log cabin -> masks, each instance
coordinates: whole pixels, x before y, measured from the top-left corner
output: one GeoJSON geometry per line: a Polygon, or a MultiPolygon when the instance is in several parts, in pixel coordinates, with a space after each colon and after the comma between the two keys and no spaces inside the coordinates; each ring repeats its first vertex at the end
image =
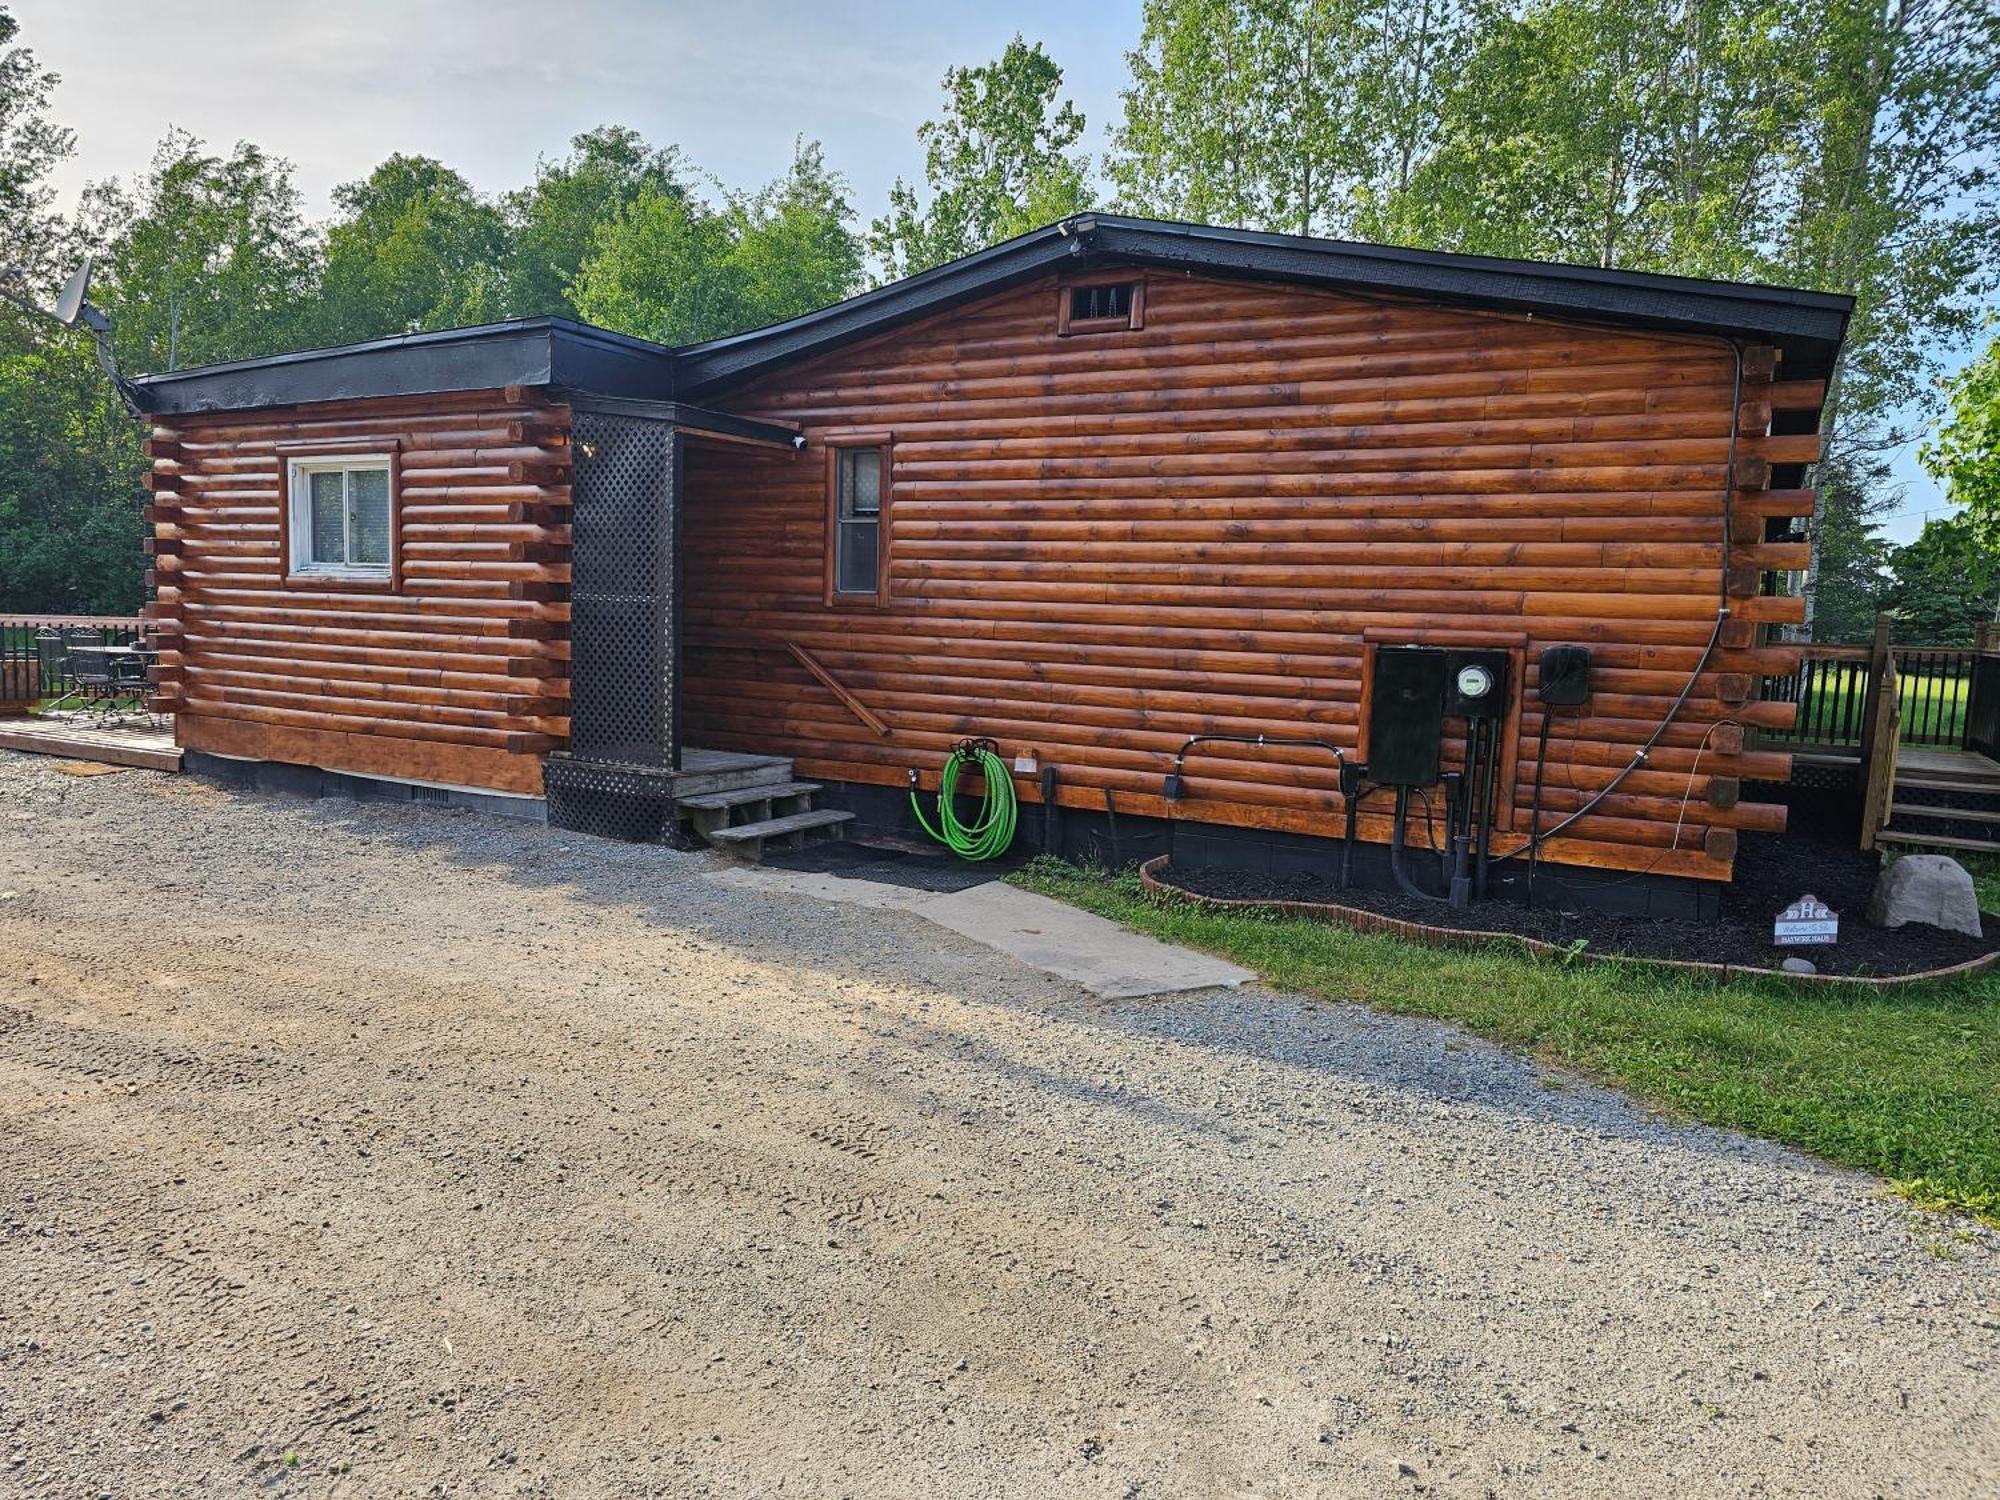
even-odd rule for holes
{"type": "Polygon", "coordinates": [[[1530,861],[1572,901],[1681,916],[1713,911],[1741,831],[1782,829],[1785,809],[1754,791],[1788,779],[1789,757],[1757,742],[1795,710],[1757,696],[1763,678],[1796,668],[1777,627],[1799,622],[1821,404],[1853,303],[1839,295],[1091,215],[1074,218],[777,326],[676,349],[553,318],[426,333],[145,377],[155,691],[193,765],[395,795],[474,798],[582,831],[640,839],[772,825],[910,833],[910,786],[931,791],[954,744],[985,739],[1015,768],[1023,845],[1285,873],[1352,858],[1357,879],[1382,881],[1469,833],[1506,895],[1530,861]]]}

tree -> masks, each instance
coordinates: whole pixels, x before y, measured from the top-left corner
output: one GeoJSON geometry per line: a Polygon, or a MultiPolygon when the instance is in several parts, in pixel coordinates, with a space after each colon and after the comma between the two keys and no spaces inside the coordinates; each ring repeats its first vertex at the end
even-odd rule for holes
{"type": "MultiPolygon", "coordinates": [[[[137,607],[141,591],[139,457],[135,431],[95,366],[88,341],[6,303],[0,303],[0,611],[117,612],[137,607]]],[[[0,272],[31,302],[46,299],[77,249],[79,235],[53,212],[48,173],[74,149],[71,134],[50,122],[46,111],[56,81],[17,40],[18,23],[0,8],[0,272]]]]}
{"type": "Polygon", "coordinates": [[[853,217],[846,179],[828,168],[819,142],[796,142],[793,165],[785,176],[752,195],[731,197],[730,208],[735,227],[735,243],[729,258],[740,276],[744,313],[758,326],[806,313],[841,300],[857,291],[863,272],[863,245],[849,227],[853,217]]]}
{"type": "Polygon", "coordinates": [[[568,292],[591,252],[599,226],[623,213],[646,188],[669,194],[682,192],[679,151],[672,147],[655,151],[634,130],[606,125],[572,138],[570,154],[559,163],[538,162],[535,183],[507,198],[513,233],[506,275],[508,311],[515,316],[579,316],[568,292]]]}
{"type": "Polygon", "coordinates": [[[1967,514],[1929,520],[1916,540],[1895,550],[1889,560],[1889,579],[1880,604],[1897,618],[1899,638],[1913,643],[1955,645],[1969,643],[1978,624],[2000,617],[2000,556],[1967,514]]]}
{"type": "Polygon", "coordinates": [[[667,344],[691,342],[737,330],[745,325],[745,294],[741,269],[730,262],[733,237],[729,219],[684,191],[650,185],[598,231],[593,252],[569,287],[569,300],[586,319],[601,326],[667,344]]]}
{"type": "Polygon", "coordinates": [[[2000,8],[1944,0],[1838,0],[1803,13],[1792,81],[1811,105],[1794,146],[1799,168],[1766,278],[1854,292],[1859,304],[1821,418],[1828,463],[1822,465],[1812,609],[1824,612],[1843,560],[1828,556],[1829,540],[1867,525],[1891,501],[1886,459],[1909,440],[1907,417],[1927,414],[1943,354],[1973,336],[1990,302],[2000,250],[2000,184],[1991,166],[1992,143],[2000,134],[2000,8]]]}
{"type": "Polygon", "coordinates": [[[1948,415],[1933,438],[1920,448],[1920,459],[1932,476],[1945,488],[1949,501],[1963,508],[1968,529],[1987,549],[2000,545],[2000,338],[1994,340],[1980,357],[1967,366],[1949,386],[1948,415]]]}
{"type": "Polygon", "coordinates": [[[398,154],[385,159],[366,179],[337,187],[333,196],[344,217],[326,232],[322,342],[335,343],[486,321],[504,311],[503,264],[509,238],[501,210],[479,196],[459,173],[430,158],[398,154]]]}
{"type": "Polygon", "coordinates": [[[925,149],[929,205],[920,206],[917,191],[899,176],[891,188],[889,213],[873,221],[868,243],[886,281],[913,274],[1086,209],[1093,203],[1088,156],[1075,149],[1087,122],[1071,102],[1058,102],[1064,75],[1038,43],[1030,47],[1017,33],[998,60],[975,68],[948,68],[943,81],[946,104],[943,118],[924,122],[917,134],[925,149]]]}
{"type": "Polygon", "coordinates": [[[1429,152],[1385,203],[1384,218],[1431,248],[1740,279],[1759,269],[1775,231],[1784,169],[1799,113],[1770,13],[1757,0],[1542,0],[1514,14],[1482,6],[1477,36],[1452,85],[1439,93],[1440,120],[1429,152]]]}
{"type": "Polygon", "coordinates": [[[53,191],[48,182],[49,172],[74,151],[74,133],[51,122],[46,109],[59,77],[42,68],[29,48],[15,45],[20,26],[4,7],[0,7],[0,271],[10,268],[34,287],[46,283],[59,268],[54,258],[63,239],[61,223],[52,211],[53,191]]]}
{"type": "Polygon", "coordinates": [[[88,189],[81,217],[84,237],[101,248],[105,263],[93,296],[115,318],[120,359],[130,369],[156,370],[255,356],[295,347],[312,331],[308,317],[317,283],[317,252],[288,163],[268,156],[252,143],[239,143],[227,157],[214,156],[193,136],[176,130],[160,142],[147,175],[131,189],[113,180],[88,189]]]}
{"type": "Polygon", "coordinates": [[[600,325],[668,344],[693,342],[767,324],[830,304],[853,292],[861,269],[861,245],[847,226],[852,217],[845,180],[827,167],[819,144],[799,142],[789,173],[753,194],[728,196],[720,211],[681,187],[649,187],[598,231],[593,251],[570,286],[569,299],[584,317],[600,325]]]}
{"type": "MultiPolygon", "coordinates": [[[[1127,55],[1133,81],[1122,94],[1124,113],[1106,166],[1123,210],[1159,216],[1305,234],[1342,232],[1371,155],[1371,103],[1401,102],[1396,78],[1369,74],[1386,62],[1379,39],[1394,32],[1386,12],[1407,12],[1407,5],[1382,6],[1383,16],[1371,32],[1369,7],[1352,0],[1146,0],[1139,47],[1127,55]]],[[[1416,52],[1400,83],[1420,96],[1428,90],[1434,60],[1416,52]]],[[[1405,141],[1422,127],[1404,110],[1405,141]]]]}

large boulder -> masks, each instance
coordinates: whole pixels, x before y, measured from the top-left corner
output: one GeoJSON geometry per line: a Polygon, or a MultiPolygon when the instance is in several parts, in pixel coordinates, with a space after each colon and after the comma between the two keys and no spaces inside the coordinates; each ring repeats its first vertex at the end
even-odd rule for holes
{"type": "Polygon", "coordinates": [[[1956,860],[1940,855],[1910,855],[1898,859],[1880,874],[1866,912],[1866,921],[1878,927],[1897,928],[1914,922],[1975,937],[1982,935],[1981,916],[1972,877],[1956,860]]]}

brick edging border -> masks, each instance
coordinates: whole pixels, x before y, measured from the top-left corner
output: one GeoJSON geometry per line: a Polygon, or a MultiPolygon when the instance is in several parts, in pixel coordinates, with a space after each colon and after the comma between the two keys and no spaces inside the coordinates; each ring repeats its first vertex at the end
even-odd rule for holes
{"type": "Polygon", "coordinates": [[[1807,975],[1766,968],[1570,950],[1548,942],[1513,933],[1480,931],[1435,926],[1336,904],[1283,900],[1261,901],[1212,897],[1189,891],[1159,877],[1172,856],[1160,854],[1138,868],[1142,886],[1149,894],[1166,896],[1210,910],[1261,910],[1344,926],[1359,932],[1388,934],[1431,947],[1453,950],[1514,946],[1538,958],[1605,965],[1641,967],[1681,973],[1719,983],[1735,979],[1776,980],[1800,988],[1841,987],[1880,992],[1978,975],[2000,963],[2000,950],[1945,968],[1903,975],[1881,977],[1820,974],[1807,975]]]}

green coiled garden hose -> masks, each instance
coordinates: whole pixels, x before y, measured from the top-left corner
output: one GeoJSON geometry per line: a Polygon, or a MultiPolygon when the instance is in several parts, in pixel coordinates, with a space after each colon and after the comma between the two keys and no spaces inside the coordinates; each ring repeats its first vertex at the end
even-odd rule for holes
{"type": "Polygon", "coordinates": [[[917,772],[910,771],[910,802],[917,819],[929,835],[969,861],[984,861],[1006,853],[1017,829],[1018,802],[1010,772],[991,741],[966,740],[954,748],[941,775],[938,797],[938,827],[932,825],[919,801],[917,772]],[[969,826],[959,820],[954,801],[959,777],[969,770],[982,774],[985,790],[979,814],[969,826]]]}

